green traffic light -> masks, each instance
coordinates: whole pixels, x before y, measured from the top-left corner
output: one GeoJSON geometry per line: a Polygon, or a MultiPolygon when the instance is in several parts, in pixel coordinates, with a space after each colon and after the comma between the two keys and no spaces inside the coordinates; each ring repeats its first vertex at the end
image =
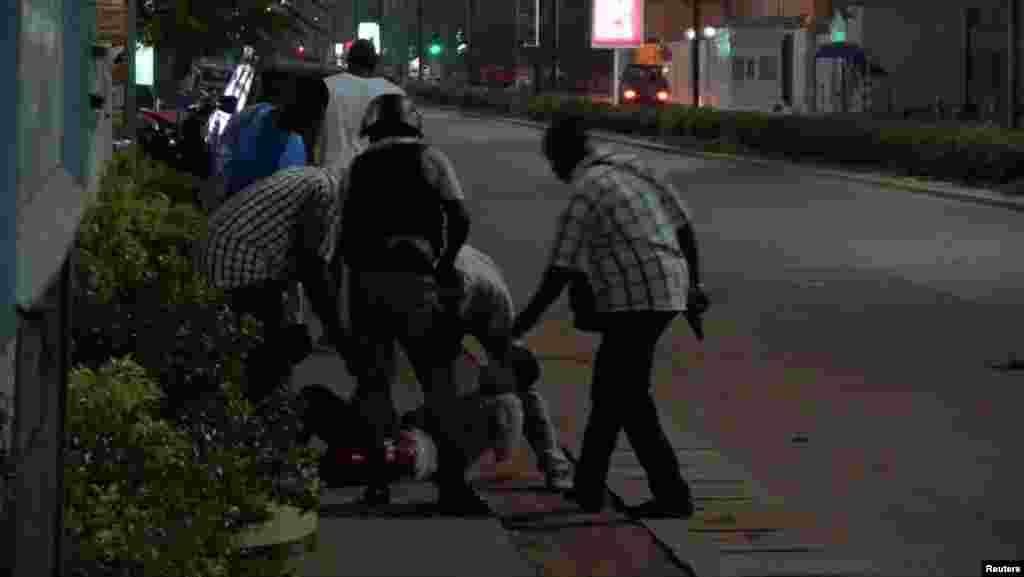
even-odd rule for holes
{"type": "Polygon", "coordinates": [[[440,54],[441,50],[441,46],[438,44],[432,44],[430,47],[430,54],[432,55],[436,55],[440,54]]]}

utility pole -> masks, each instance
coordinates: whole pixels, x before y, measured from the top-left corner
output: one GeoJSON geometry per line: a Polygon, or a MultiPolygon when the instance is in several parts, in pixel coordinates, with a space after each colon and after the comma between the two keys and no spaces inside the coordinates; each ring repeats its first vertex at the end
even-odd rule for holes
{"type": "MultiPolygon", "coordinates": [[[[475,35],[473,33],[473,13],[474,5],[473,0],[466,0],[466,13],[465,18],[466,24],[464,32],[463,42],[467,43],[467,47],[463,55],[464,60],[466,67],[466,84],[468,85],[472,83],[473,60],[472,55],[474,51],[475,47],[473,40],[475,35]]],[[[456,45],[456,50],[459,48],[456,45]]]]}
{"type": "Polygon", "coordinates": [[[558,90],[558,60],[559,38],[559,0],[550,0],[552,5],[552,29],[551,52],[551,77],[550,82],[553,89],[558,90]]]}
{"type": "Polygon", "coordinates": [[[1020,82],[1019,73],[1019,50],[1020,46],[1018,38],[1020,29],[1019,25],[1020,13],[1019,0],[1007,0],[1008,57],[1007,84],[1007,127],[1011,129],[1017,128],[1019,114],[1018,109],[1019,87],[1020,82]]]}
{"type": "Polygon", "coordinates": [[[691,44],[692,88],[693,106],[697,108],[700,104],[700,42],[702,34],[701,25],[700,0],[691,0],[692,4],[692,17],[694,34],[691,44]]]}
{"type": "Polygon", "coordinates": [[[417,0],[417,50],[418,78],[420,82],[424,81],[423,73],[424,69],[423,30],[423,0],[417,0]]]}
{"type": "Polygon", "coordinates": [[[134,143],[137,139],[137,121],[136,92],[135,88],[136,76],[137,14],[137,0],[127,0],[127,36],[125,49],[127,53],[127,77],[124,89],[124,124],[128,136],[134,143]]]}

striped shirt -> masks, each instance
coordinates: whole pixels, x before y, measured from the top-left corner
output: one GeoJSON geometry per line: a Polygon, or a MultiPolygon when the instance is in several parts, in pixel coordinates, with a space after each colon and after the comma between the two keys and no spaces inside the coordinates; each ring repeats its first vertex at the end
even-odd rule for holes
{"type": "Polygon", "coordinates": [[[688,288],[688,268],[679,245],[676,231],[688,221],[688,212],[675,189],[650,171],[635,155],[595,152],[577,167],[572,180],[576,190],[560,219],[549,265],[584,271],[593,286],[597,312],[634,311],[681,311],[686,309],[688,288]]]}
{"type": "Polygon", "coordinates": [[[295,254],[305,227],[315,227],[317,240],[316,254],[327,263],[333,258],[340,224],[339,177],[333,172],[316,167],[293,167],[278,172],[249,186],[230,198],[210,216],[206,240],[202,244],[198,266],[216,288],[230,289],[247,286],[269,280],[284,280],[291,271],[295,254]]]}

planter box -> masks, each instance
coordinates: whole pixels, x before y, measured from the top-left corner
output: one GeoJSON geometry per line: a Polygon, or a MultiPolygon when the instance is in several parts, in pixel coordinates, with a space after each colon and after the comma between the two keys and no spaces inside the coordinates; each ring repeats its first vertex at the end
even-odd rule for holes
{"type": "MultiPolygon", "coordinates": [[[[255,577],[276,577],[294,572],[301,573],[306,553],[315,550],[319,516],[315,510],[303,515],[295,506],[271,505],[272,518],[265,522],[242,529],[235,538],[235,545],[241,554],[238,564],[240,571],[235,573],[255,577]]],[[[71,567],[77,556],[77,543],[68,535],[64,535],[63,555],[65,567],[71,567]]],[[[173,541],[175,532],[184,530],[183,526],[169,530],[166,540],[173,541]]]]}
{"type": "Polygon", "coordinates": [[[271,510],[273,517],[266,522],[246,528],[240,531],[236,538],[236,545],[242,554],[238,564],[242,574],[254,576],[275,576],[292,574],[301,575],[307,552],[315,551],[319,517],[315,510],[304,514],[294,506],[272,505],[271,510]]]}

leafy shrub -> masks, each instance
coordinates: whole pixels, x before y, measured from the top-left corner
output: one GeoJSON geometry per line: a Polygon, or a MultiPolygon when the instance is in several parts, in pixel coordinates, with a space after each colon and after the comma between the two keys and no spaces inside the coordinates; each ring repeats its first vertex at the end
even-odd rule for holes
{"type": "MultiPolygon", "coordinates": [[[[606,103],[554,94],[543,94],[529,98],[528,103],[517,110],[532,120],[545,122],[560,110],[571,109],[583,114],[594,128],[642,136],[662,136],[673,142],[712,142],[714,149],[750,152],[797,161],[810,160],[848,165],[871,166],[902,174],[988,185],[1000,184],[1024,178],[1024,131],[1009,131],[996,127],[944,127],[921,124],[884,124],[856,116],[806,117],[755,112],[731,111],[681,105],[668,105],[655,109],[627,106],[616,107],[606,103]]],[[[491,97],[485,105],[493,109],[515,110],[491,97]]],[[[478,100],[467,96],[465,106],[480,107],[478,100]]]]}
{"type": "Polygon", "coordinates": [[[106,201],[125,195],[140,199],[167,198],[172,204],[183,203],[191,204],[196,202],[201,183],[196,177],[175,170],[165,163],[151,159],[140,153],[135,145],[115,153],[106,166],[100,183],[101,201],[106,201]]]}
{"type": "Polygon", "coordinates": [[[130,358],[111,360],[96,371],[84,367],[73,371],[69,380],[66,429],[68,442],[64,468],[67,491],[65,522],[72,544],[69,574],[222,577],[239,575],[241,556],[233,540],[239,528],[269,518],[269,504],[275,501],[308,510],[316,506],[318,488],[314,473],[318,455],[307,449],[284,449],[285,436],[273,434],[278,415],[258,416],[232,385],[224,386],[219,401],[207,403],[185,427],[156,417],[162,391],[144,369],[130,358]],[[279,490],[281,478],[298,479],[290,491],[279,490]],[[216,417],[215,427],[197,425],[216,417]]]}
{"type": "MultiPolygon", "coordinates": [[[[76,311],[72,325],[73,362],[95,369],[110,358],[132,354],[155,375],[173,407],[203,391],[213,391],[225,381],[239,381],[244,353],[258,343],[258,333],[253,322],[244,323],[232,313],[223,292],[210,287],[203,276],[195,271],[193,259],[194,246],[204,233],[206,215],[189,203],[173,203],[163,189],[175,189],[184,179],[171,173],[166,187],[133,172],[123,156],[116,158],[103,177],[99,198],[84,214],[78,236],[76,311]]],[[[149,170],[144,163],[139,163],[140,173],[149,170]]]]}

